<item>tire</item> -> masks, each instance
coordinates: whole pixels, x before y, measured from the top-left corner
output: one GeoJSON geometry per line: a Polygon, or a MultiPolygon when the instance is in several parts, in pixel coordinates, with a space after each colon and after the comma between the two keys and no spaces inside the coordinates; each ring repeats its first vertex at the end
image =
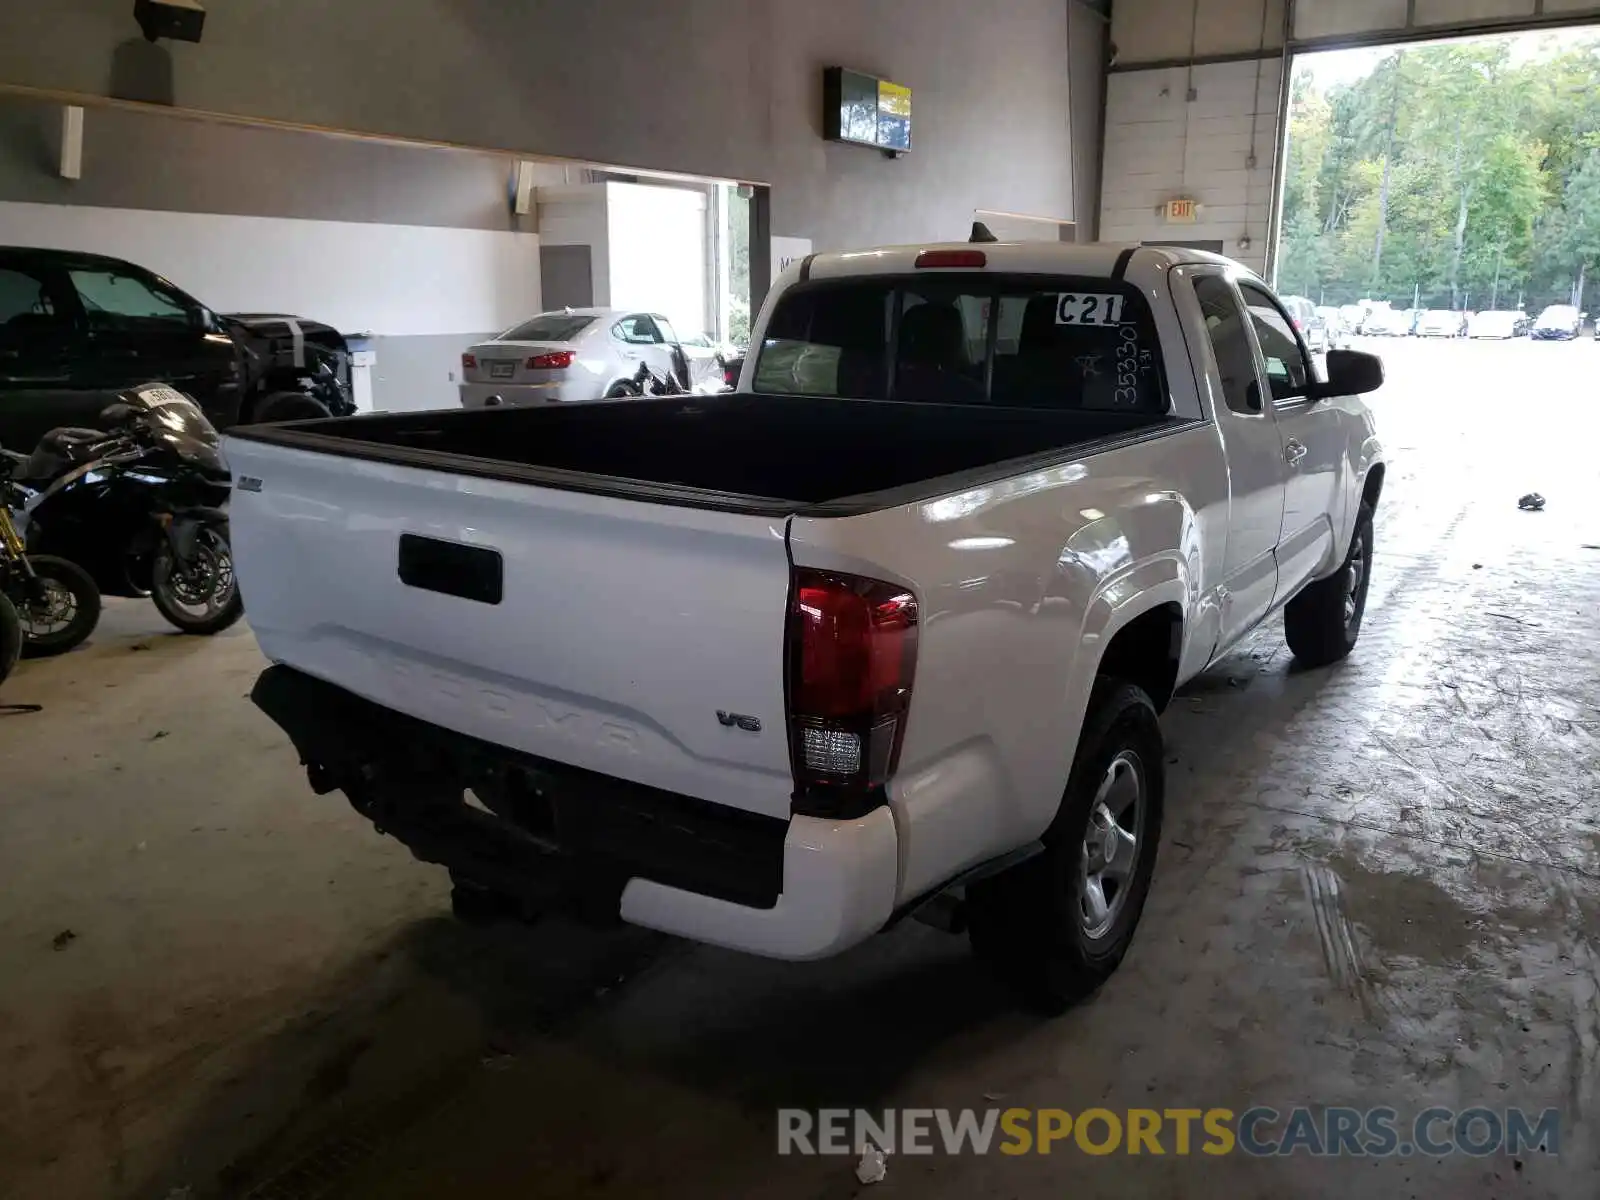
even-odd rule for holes
{"type": "Polygon", "coordinates": [[[1042,839],[1044,852],[968,888],[968,914],[973,951],[1030,1005],[1053,1014],[1093,992],[1117,969],[1131,942],[1150,888],[1161,830],[1164,792],[1164,745],[1154,705],[1142,688],[1104,677],[1095,684],[1066,788],[1056,817],[1042,839]],[[1095,841],[1097,856],[1111,845],[1123,856],[1120,883],[1110,870],[1116,858],[1103,862],[1098,890],[1103,911],[1091,916],[1087,880],[1093,875],[1089,841],[1095,841]],[[1105,821],[1121,795],[1126,805],[1116,823],[1125,835],[1116,838],[1105,821]],[[1130,781],[1138,790],[1131,800],[1126,797],[1130,781]]]}
{"type": "Polygon", "coordinates": [[[208,558],[203,567],[214,575],[227,572],[221,602],[217,602],[218,588],[206,593],[203,604],[194,596],[186,595],[186,581],[178,569],[170,546],[164,542],[159,545],[153,559],[151,574],[151,599],[162,616],[183,633],[198,636],[209,636],[222,631],[236,623],[243,614],[243,605],[232,566],[231,552],[225,539],[212,528],[201,532],[202,552],[208,558]]]}
{"type": "Polygon", "coordinates": [[[488,890],[458,877],[452,872],[451,906],[454,917],[463,924],[475,927],[488,927],[504,921],[507,917],[506,907],[496,895],[488,890]]]}
{"type": "Polygon", "coordinates": [[[272,423],[331,417],[330,411],[317,399],[303,392],[290,390],[271,393],[261,399],[252,410],[251,423],[272,423]]]}
{"type": "Polygon", "coordinates": [[[1364,502],[1360,507],[1349,550],[1339,572],[1308,586],[1287,604],[1284,617],[1286,641],[1297,661],[1308,667],[1326,666],[1347,657],[1358,640],[1370,583],[1373,542],[1372,508],[1364,502]]]}
{"type": "Polygon", "coordinates": [[[535,923],[541,914],[529,910],[517,900],[467,878],[452,870],[450,876],[452,882],[451,899],[452,914],[463,924],[480,927],[486,927],[509,922],[535,923]]]}
{"type": "Polygon", "coordinates": [[[70,561],[52,556],[30,555],[28,560],[34,572],[59,599],[71,604],[71,616],[60,628],[38,635],[31,631],[31,622],[48,614],[34,614],[23,608],[17,608],[17,615],[24,623],[23,657],[38,658],[62,654],[82,644],[96,628],[101,610],[101,598],[98,588],[88,573],[70,561]]]}
{"type": "Polygon", "coordinates": [[[20,658],[24,639],[21,621],[11,603],[4,595],[0,593],[0,683],[3,683],[15,668],[20,658]]]}

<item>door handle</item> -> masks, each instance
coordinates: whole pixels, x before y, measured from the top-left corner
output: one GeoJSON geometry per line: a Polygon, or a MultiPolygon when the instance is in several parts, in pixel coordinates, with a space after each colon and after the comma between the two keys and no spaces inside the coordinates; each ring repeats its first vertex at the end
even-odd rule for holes
{"type": "Polygon", "coordinates": [[[1297,440],[1291,439],[1285,445],[1284,457],[1289,466],[1297,466],[1307,454],[1307,448],[1297,440]]]}

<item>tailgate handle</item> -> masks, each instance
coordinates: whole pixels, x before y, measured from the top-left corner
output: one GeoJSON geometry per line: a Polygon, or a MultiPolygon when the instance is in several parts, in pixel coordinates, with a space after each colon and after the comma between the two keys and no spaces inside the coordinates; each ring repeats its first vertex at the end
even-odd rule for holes
{"type": "Polygon", "coordinates": [[[487,604],[499,605],[503,592],[503,557],[497,550],[404,533],[399,537],[398,572],[400,580],[408,586],[487,604]]]}

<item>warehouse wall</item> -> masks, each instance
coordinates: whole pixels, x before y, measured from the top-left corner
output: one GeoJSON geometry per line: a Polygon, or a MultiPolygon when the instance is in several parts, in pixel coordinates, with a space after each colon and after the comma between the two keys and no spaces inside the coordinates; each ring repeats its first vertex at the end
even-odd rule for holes
{"type": "MultiPolygon", "coordinates": [[[[1253,52],[1281,50],[1285,0],[1116,0],[1112,10],[1111,37],[1117,48],[1117,65],[1123,69],[1141,64],[1253,52]]],[[[1346,7],[1352,0],[1327,0],[1330,4],[1346,7]]],[[[1404,7],[1406,0],[1388,0],[1404,7]]],[[[1299,0],[1302,8],[1309,0],[1299,0]]]]}
{"type": "Polygon", "coordinates": [[[1192,69],[1193,102],[1184,99],[1192,76],[1185,67],[1113,72],[1108,79],[1103,190],[1100,218],[1102,239],[1113,241],[1174,240],[1222,241],[1223,252],[1260,272],[1264,271],[1273,196],[1273,164],[1278,146],[1277,115],[1281,62],[1278,58],[1202,65],[1192,69]],[[1167,224],[1158,211],[1169,199],[1191,197],[1204,206],[1194,224],[1167,224]]]}
{"type": "Polygon", "coordinates": [[[1279,151],[1278,110],[1282,69],[1284,0],[1117,0],[1113,7],[1110,34],[1116,57],[1108,78],[1100,213],[1101,235],[1105,240],[1222,243],[1223,252],[1262,273],[1266,270],[1273,200],[1274,166],[1279,151]],[[1202,206],[1196,223],[1167,223],[1161,211],[1167,200],[1191,197],[1202,206]]]}
{"type": "Polygon", "coordinates": [[[498,0],[286,0],[209,6],[203,45],[146,45],[139,39],[126,0],[59,0],[50,4],[0,4],[0,83],[167,100],[185,107],[772,184],[772,233],[811,238],[818,249],[962,234],[977,207],[1071,218],[1067,0],[1009,0],[1002,6],[973,5],[967,0],[815,0],[691,0],[653,5],[624,0],[508,5],[498,0]],[[822,67],[840,64],[885,75],[914,89],[914,149],[902,159],[822,142],[822,67]]]}

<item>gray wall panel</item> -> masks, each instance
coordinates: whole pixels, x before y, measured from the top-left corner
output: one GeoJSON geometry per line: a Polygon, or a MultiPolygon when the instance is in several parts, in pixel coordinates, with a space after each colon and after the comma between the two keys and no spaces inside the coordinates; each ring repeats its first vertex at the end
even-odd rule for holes
{"type": "MultiPolygon", "coordinates": [[[[292,0],[210,6],[203,45],[144,46],[138,39],[127,0],[57,0],[0,5],[0,82],[97,94],[168,92],[180,106],[355,130],[772,183],[772,233],[813,238],[818,249],[964,234],[975,207],[1071,218],[1067,0],[1008,0],[987,7],[964,0],[685,0],[657,5],[628,0],[507,4],[499,0],[292,0]],[[838,64],[878,73],[914,88],[914,151],[900,160],[821,141],[822,67],[838,64]]],[[[274,194],[293,185],[277,181],[259,185],[274,194]]]]}
{"type": "Polygon", "coordinates": [[[460,356],[467,348],[496,335],[497,330],[473,335],[378,337],[371,341],[376,360],[372,369],[373,405],[378,411],[409,411],[459,407],[460,356]]]}
{"type": "Polygon", "coordinates": [[[85,113],[83,178],[72,182],[58,174],[61,109],[58,105],[0,96],[0,200],[515,231],[532,229],[532,219],[514,216],[508,198],[513,159],[505,156],[386,143],[285,130],[189,120],[162,114],[95,108],[85,113]]]}

